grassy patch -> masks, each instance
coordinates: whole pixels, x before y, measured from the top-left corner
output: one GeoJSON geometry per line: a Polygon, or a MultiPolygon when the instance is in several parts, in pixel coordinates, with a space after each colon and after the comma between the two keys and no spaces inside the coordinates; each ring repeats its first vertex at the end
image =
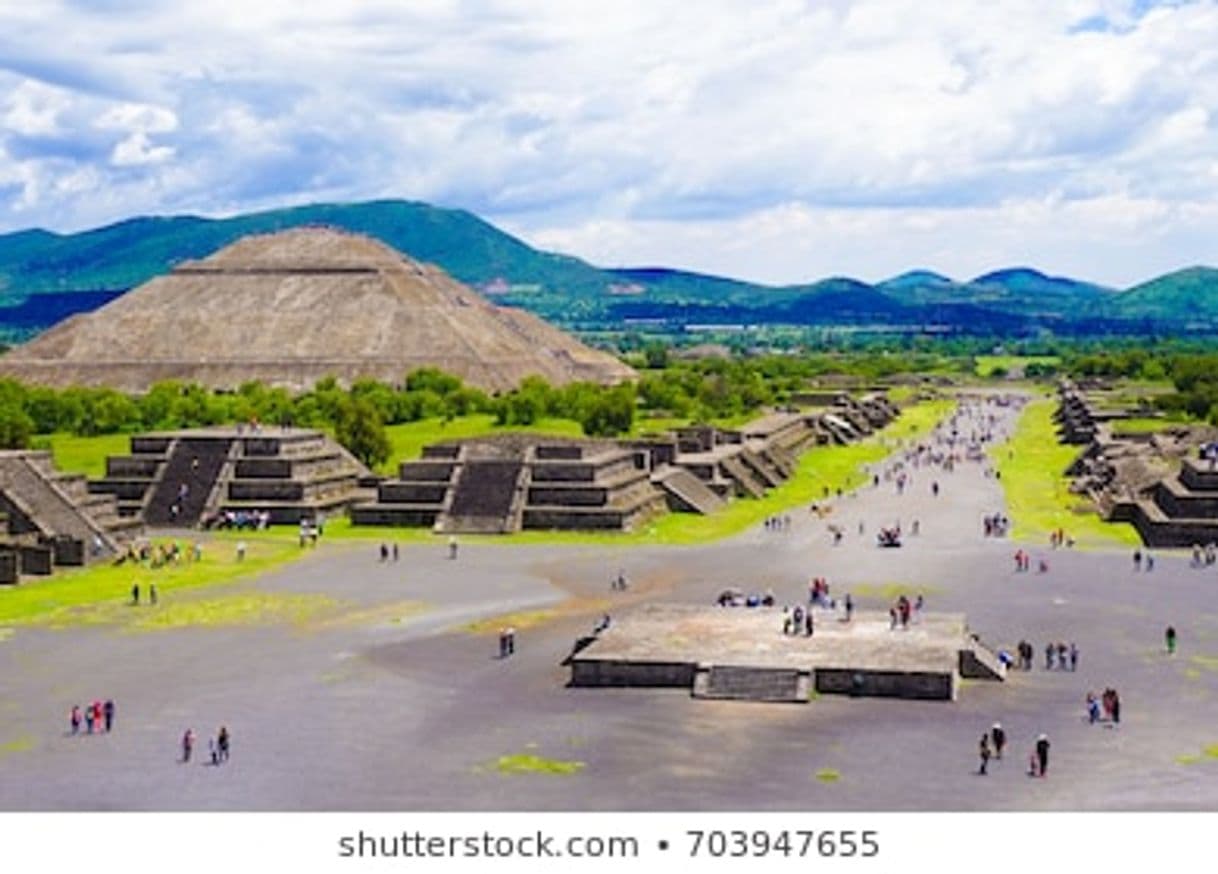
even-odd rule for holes
{"type": "Polygon", "coordinates": [[[488,634],[506,627],[514,627],[517,631],[538,626],[552,619],[559,614],[556,610],[538,610],[517,612],[475,621],[462,626],[462,630],[475,634],[488,634]]]}
{"type": "Polygon", "coordinates": [[[401,461],[420,458],[423,447],[429,444],[459,439],[466,439],[504,433],[532,433],[553,436],[578,437],[583,435],[581,426],[574,420],[558,418],[543,418],[531,426],[497,426],[493,414],[477,414],[451,419],[433,418],[387,426],[386,431],[391,447],[390,459],[379,468],[382,473],[395,473],[401,461]]]}
{"type": "Polygon", "coordinates": [[[152,583],[156,585],[161,602],[156,609],[168,611],[176,594],[249,578],[291,561],[302,554],[294,540],[246,537],[247,551],[244,561],[237,561],[233,545],[214,539],[204,541],[202,559],[198,562],[181,562],[156,569],[143,565],[96,565],[82,569],[59,572],[49,578],[24,580],[21,585],[0,590],[0,624],[38,624],[58,627],[131,621],[137,617],[143,620],[145,607],[128,607],[133,584],[138,584],[145,599],[152,583]]]}
{"type": "Polygon", "coordinates": [[[1218,744],[1211,744],[1202,748],[1200,754],[1187,754],[1178,756],[1174,759],[1176,763],[1185,765],[1198,763],[1205,760],[1218,760],[1218,744]]]}
{"type": "Polygon", "coordinates": [[[27,736],[23,736],[0,744],[0,755],[23,752],[33,749],[35,745],[34,738],[27,736]]]}
{"type": "Polygon", "coordinates": [[[1127,523],[1111,523],[1103,521],[1087,501],[1069,492],[1070,479],[1063,472],[1078,454],[1080,448],[1058,443],[1052,415],[1054,401],[1042,399],[1028,404],[1021,415],[1016,431],[1010,441],[991,450],[991,457],[996,460],[1013,525],[1012,536],[1017,540],[1047,542],[1051,532],[1061,527],[1082,547],[1138,546],[1142,542],[1135,529],[1127,523]]]}
{"type": "Polygon", "coordinates": [[[1017,371],[1022,373],[1027,366],[1033,364],[1056,366],[1060,364],[1060,356],[980,355],[975,357],[975,374],[984,377],[991,377],[997,369],[1009,374],[1017,371]]]}
{"type": "Polygon", "coordinates": [[[1171,427],[1189,423],[1186,419],[1178,417],[1165,417],[1159,418],[1147,417],[1113,420],[1111,425],[1114,435],[1135,435],[1159,432],[1171,427]]]}
{"type": "Polygon", "coordinates": [[[91,478],[99,478],[105,475],[105,460],[110,456],[130,454],[130,434],[114,434],[94,436],[80,436],[62,433],[35,436],[31,442],[31,447],[37,449],[50,449],[55,465],[64,472],[83,474],[91,478]]]}
{"type": "Polygon", "coordinates": [[[533,754],[517,754],[501,756],[495,761],[494,768],[502,774],[514,774],[535,773],[555,775],[569,775],[577,773],[585,767],[584,762],[547,759],[533,754]]]}
{"type": "Polygon", "coordinates": [[[820,769],[815,774],[815,778],[822,783],[833,783],[838,782],[841,778],[840,772],[834,769],[820,769]]]}
{"type": "Polygon", "coordinates": [[[205,627],[271,624],[302,624],[323,614],[331,612],[338,606],[337,601],[322,595],[303,595],[251,592],[221,596],[201,598],[161,605],[154,609],[130,611],[134,616],[130,626],[133,630],[158,631],[186,627],[205,627]]]}
{"type": "Polygon", "coordinates": [[[860,598],[872,598],[877,599],[887,604],[896,600],[902,595],[913,596],[920,594],[927,596],[941,593],[941,589],[933,586],[918,586],[905,583],[887,583],[873,584],[861,583],[842,588],[841,597],[848,591],[856,602],[860,598]]]}

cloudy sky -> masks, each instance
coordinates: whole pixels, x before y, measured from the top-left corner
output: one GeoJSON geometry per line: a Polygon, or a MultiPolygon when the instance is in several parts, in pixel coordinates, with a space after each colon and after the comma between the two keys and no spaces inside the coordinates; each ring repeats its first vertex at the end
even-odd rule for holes
{"type": "Polygon", "coordinates": [[[0,0],[0,232],[36,226],[70,232],[138,214],[225,214],[308,202],[397,197],[468,209],[535,245],[580,256],[604,266],[664,264],[781,284],[842,273],[873,281],[919,266],[966,278],[1000,266],[1023,265],[1121,286],[1194,263],[1218,264],[1218,0],[994,0],[938,3],[919,0],[764,2],[625,0],[576,2],[224,0],[0,0]]]}

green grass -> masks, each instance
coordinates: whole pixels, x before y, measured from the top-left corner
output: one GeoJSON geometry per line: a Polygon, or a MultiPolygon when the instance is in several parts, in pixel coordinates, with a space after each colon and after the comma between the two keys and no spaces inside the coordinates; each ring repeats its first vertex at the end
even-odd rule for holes
{"type": "MultiPolygon", "coordinates": [[[[142,608],[127,607],[133,584],[138,583],[145,599],[151,583],[156,585],[160,601],[158,608],[169,608],[175,595],[253,577],[295,559],[302,554],[293,538],[246,537],[247,551],[244,561],[237,561],[234,547],[221,539],[204,541],[202,560],[165,566],[154,570],[146,566],[101,564],[77,570],[61,571],[48,578],[23,578],[22,584],[0,590],[0,625],[38,624],[53,627],[122,623],[137,624],[150,618],[142,608]]],[[[232,605],[217,611],[233,613],[232,605]]]]}
{"type": "Polygon", "coordinates": [[[433,418],[407,423],[385,426],[391,448],[390,459],[378,469],[384,473],[394,473],[401,462],[421,457],[423,447],[429,444],[451,440],[466,439],[504,433],[529,433],[568,437],[582,437],[582,429],[578,422],[570,419],[556,418],[543,418],[530,426],[497,426],[493,414],[475,414],[446,421],[441,418],[433,418]]]}
{"type": "Polygon", "coordinates": [[[50,449],[56,467],[65,472],[83,474],[91,478],[99,478],[105,475],[105,463],[108,456],[125,455],[130,453],[130,434],[113,434],[85,437],[62,433],[35,436],[31,442],[31,449],[50,449]]]}
{"type": "Polygon", "coordinates": [[[1022,370],[1031,364],[1050,365],[1055,366],[1059,365],[1061,360],[1059,356],[1039,355],[1028,356],[1008,355],[977,355],[975,359],[975,374],[984,377],[990,377],[996,369],[1001,369],[1008,373],[1018,370],[1022,370]]]}
{"type": "Polygon", "coordinates": [[[1186,419],[1179,417],[1165,417],[1161,418],[1135,418],[1115,420],[1110,423],[1114,435],[1133,435],[1159,432],[1176,425],[1189,424],[1186,419]]]}
{"type": "Polygon", "coordinates": [[[815,778],[819,781],[825,783],[831,783],[838,782],[841,778],[840,772],[834,769],[820,769],[815,774],[815,778]]]}
{"type": "Polygon", "coordinates": [[[1030,402],[1022,413],[1015,433],[1010,441],[991,450],[991,457],[996,460],[1013,525],[1012,537],[1017,540],[1047,543],[1050,533],[1061,528],[1082,547],[1133,546],[1142,543],[1136,531],[1130,524],[1104,522],[1085,498],[1069,493],[1070,479],[1062,473],[1078,455],[1079,447],[1058,443],[1052,415],[1055,403],[1047,398],[1030,402]]]}
{"type": "Polygon", "coordinates": [[[504,774],[536,773],[554,775],[571,775],[577,773],[585,767],[584,763],[577,761],[564,761],[544,758],[533,754],[502,755],[494,764],[495,769],[504,774]]]}

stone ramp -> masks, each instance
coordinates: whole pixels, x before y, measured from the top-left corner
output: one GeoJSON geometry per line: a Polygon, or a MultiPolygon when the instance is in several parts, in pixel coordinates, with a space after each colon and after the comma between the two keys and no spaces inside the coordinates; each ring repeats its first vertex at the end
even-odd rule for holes
{"type": "Polygon", "coordinates": [[[700,666],[694,680],[692,695],[697,698],[800,703],[808,703],[811,692],[811,672],[807,670],[727,665],[713,665],[708,667],[700,666]]]}
{"type": "Polygon", "coordinates": [[[664,491],[670,505],[676,509],[706,514],[712,514],[726,505],[723,499],[687,470],[675,467],[666,467],[653,476],[652,481],[664,491]]]}
{"type": "Polygon", "coordinates": [[[517,459],[497,460],[466,460],[459,471],[453,490],[451,502],[437,524],[440,531],[447,533],[504,533],[515,530],[513,515],[517,493],[525,466],[523,460],[517,459]]]}
{"type": "Polygon", "coordinates": [[[1002,681],[1006,679],[1006,670],[1002,665],[995,653],[975,639],[968,639],[960,651],[959,672],[962,677],[973,679],[997,680],[1002,681]]]}
{"type": "Polygon", "coordinates": [[[148,525],[170,525],[193,526],[199,522],[216,482],[228,461],[233,441],[229,439],[182,437],[175,441],[163,470],[145,509],[144,518],[148,525]]]}
{"type": "Polygon", "coordinates": [[[750,497],[759,498],[764,496],[766,489],[764,483],[758,481],[754,474],[737,458],[729,456],[723,459],[720,464],[723,472],[731,478],[738,488],[750,497]]]}
{"type": "Polygon", "coordinates": [[[117,545],[110,532],[89,517],[48,475],[21,453],[0,453],[0,491],[11,504],[47,537],[69,538],[79,542],[87,552],[92,550],[95,541],[100,541],[104,553],[117,552],[117,545]]]}

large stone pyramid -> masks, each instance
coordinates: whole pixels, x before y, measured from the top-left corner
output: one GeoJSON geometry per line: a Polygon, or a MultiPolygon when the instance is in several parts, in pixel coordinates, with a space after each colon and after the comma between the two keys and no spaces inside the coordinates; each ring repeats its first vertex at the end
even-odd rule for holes
{"type": "Polygon", "coordinates": [[[139,392],[158,380],[179,379],[229,389],[251,379],[302,390],[330,373],[344,382],[366,376],[398,383],[410,369],[435,365],[487,390],[507,389],[534,373],[556,384],[579,380],[612,383],[633,377],[633,371],[612,356],[590,348],[529,313],[496,306],[435,267],[421,264],[370,238],[326,228],[302,228],[245,238],[199,261],[186,262],[91,313],[72,317],[0,358],[0,374],[48,385],[106,385],[139,392]]]}

